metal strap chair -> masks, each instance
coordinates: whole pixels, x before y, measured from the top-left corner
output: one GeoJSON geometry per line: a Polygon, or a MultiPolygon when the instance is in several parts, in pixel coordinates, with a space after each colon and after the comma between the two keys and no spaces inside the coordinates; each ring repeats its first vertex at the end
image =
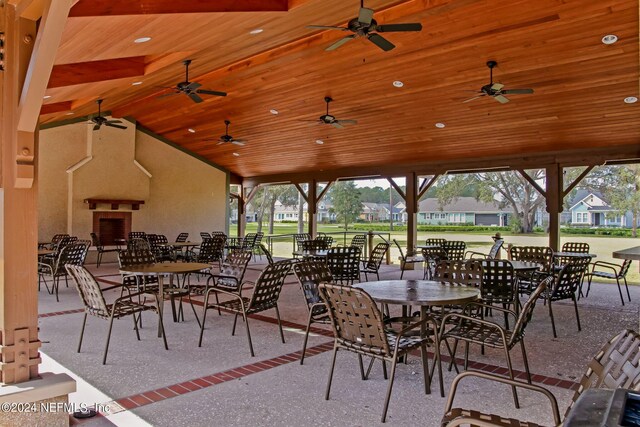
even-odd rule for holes
{"type": "Polygon", "coordinates": [[[359,273],[365,273],[365,280],[369,281],[368,280],[368,274],[371,273],[371,274],[375,273],[377,280],[380,280],[379,273],[380,267],[385,256],[390,247],[389,243],[383,242],[380,243],[378,243],[371,253],[368,260],[366,261],[363,260],[363,266],[359,273]]]}
{"type": "Polygon", "coordinates": [[[465,257],[466,243],[463,241],[446,241],[442,244],[442,248],[443,248],[447,254],[447,259],[452,260],[463,260],[465,257]]]}
{"type": "Polygon", "coordinates": [[[620,265],[602,261],[598,261],[592,264],[592,270],[587,274],[588,278],[588,286],[586,294],[588,297],[591,286],[592,278],[597,277],[603,278],[611,280],[616,280],[622,304],[625,305],[620,282],[622,280],[624,283],[629,301],[631,300],[626,276],[632,263],[632,260],[627,259],[620,265]]]}
{"type": "Polygon", "coordinates": [[[464,257],[467,258],[476,258],[487,259],[496,259],[504,243],[504,239],[496,239],[493,244],[488,254],[483,253],[474,251],[466,251],[464,257]]]}
{"type": "Polygon", "coordinates": [[[97,234],[92,232],[90,235],[92,240],[92,244],[96,247],[97,252],[97,256],[96,267],[99,268],[101,263],[103,254],[105,253],[114,252],[118,252],[118,249],[105,249],[98,235],[97,234]]]}
{"type": "Polygon", "coordinates": [[[176,237],[175,242],[186,242],[188,238],[189,234],[190,233],[184,232],[182,232],[176,237]]]}
{"type": "Polygon", "coordinates": [[[360,250],[356,247],[335,247],[328,250],[326,259],[326,263],[335,281],[343,284],[352,285],[357,279],[359,282],[360,270],[360,250]]]}
{"type": "Polygon", "coordinates": [[[410,264],[423,263],[425,262],[425,258],[421,255],[413,255],[405,254],[402,248],[396,239],[393,239],[393,242],[397,247],[400,253],[401,269],[401,274],[400,279],[404,278],[403,277],[404,271],[406,264],[410,264]]]}
{"type": "Polygon", "coordinates": [[[76,265],[83,266],[89,246],[86,242],[72,243],[64,246],[56,260],[52,263],[43,261],[38,263],[39,283],[41,279],[50,295],[55,293],[56,301],[59,302],[59,298],[58,294],[60,277],[64,277],[68,287],[68,274],[65,265],[76,265]],[[49,289],[45,276],[49,276],[52,280],[52,287],[49,289]]]}

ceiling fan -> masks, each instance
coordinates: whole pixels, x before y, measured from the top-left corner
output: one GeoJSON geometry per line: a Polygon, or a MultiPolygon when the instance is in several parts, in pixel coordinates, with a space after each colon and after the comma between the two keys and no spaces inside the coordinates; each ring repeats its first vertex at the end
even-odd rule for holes
{"type": "Polygon", "coordinates": [[[357,124],[357,120],[339,120],[334,116],[329,113],[329,104],[334,100],[328,96],[323,99],[326,103],[326,114],[320,116],[318,120],[314,120],[311,122],[322,124],[328,124],[340,129],[346,125],[357,124]]]}
{"type": "Polygon", "coordinates": [[[373,19],[374,9],[364,8],[364,0],[361,0],[361,5],[358,17],[349,21],[346,27],[315,25],[306,26],[307,28],[320,29],[334,29],[344,31],[350,31],[354,34],[342,38],[325,49],[327,51],[333,51],[349,41],[361,37],[365,37],[384,51],[390,51],[396,46],[377,33],[401,32],[412,31],[421,31],[423,26],[419,23],[406,23],[396,24],[378,25],[377,21],[373,19]]]}
{"type": "Polygon", "coordinates": [[[186,95],[193,101],[197,103],[203,102],[203,99],[199,95],[203,94],[206,95],[223,96],[221,97],[227,96],[227,92],[214,91],[206,89],[199,89],[202,85],[199,83],[189,81],[189,66],[192,61],[188,59],[183,61],[185,68],[185,80],[170,88],[174,90],[174,92],[162,95],[157,98],[162,98],[182,94],[186,95]]]}
{"type": "Polygon", "coordinates": [[[127,129],[126,126],[121,125],[122,121],[120,120],[109,120],[105,117],[101,115],[101,107],[102,99],[98,99],[96,102],[98,105],[98,113],[96,117],[91,118],[87,124],[94,124],[93,131],[99,130],[103,124],[104,125],[110,127],[121,129],[127,129]]]}
{"type": "Polygon", "coordinates": [[[205,141],[218,141],[216,145],[221,145],[225,143],[229,143],[240,146],[244,146],[247,141],[243,140],[236,139],[229,135],[229,125],[232,123],[228,120],[225,120],[225,134],[216,139],[215,138],[205,139],[205,141]]]}
{"type": "Polygon", "coordinates": [[[490,83],[481,88],[478,95],[462,102],[468,102],[484,96],[488,96],[492,97],[497,101],[503,104],[508,103],[509,99],[503,95],[520,94],[533,94],[534,90],[529,88],[523,89],[503,89],[504,85],[500,83],[493,83],[493,70],[497,65],[496,61],[491,60],[486,63],[490,70],[490,83]]]}

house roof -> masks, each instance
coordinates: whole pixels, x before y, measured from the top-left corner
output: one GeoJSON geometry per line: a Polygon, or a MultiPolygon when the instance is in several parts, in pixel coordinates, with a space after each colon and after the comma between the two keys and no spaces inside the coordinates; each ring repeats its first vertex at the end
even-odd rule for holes
{"type": "Polygon", "coordinates": [[[473,197],[458,197],[448,204],[441,206],[437,198],[427,198],[419,202],[419,212],[449,212],[482,213],[506,213],[510,211],[502,208],[501,209],[497,202],[489,203],[477,200],[473,197]]]}
{"type": "Polygon", "coordinates": [[[587,190],[588,189],[581,189],[576,192],[574,196],[568,204],[571,207],[568,209],[572,210],[577,205],[592,195],[602,200],[606,204],[608,205],[608,202],[600,192],[587,190]]]}

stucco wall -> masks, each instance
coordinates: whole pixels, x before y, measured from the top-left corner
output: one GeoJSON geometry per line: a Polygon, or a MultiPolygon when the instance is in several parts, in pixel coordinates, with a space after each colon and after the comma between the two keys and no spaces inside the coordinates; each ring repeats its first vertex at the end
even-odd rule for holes
{"type": "MultiPolygon", "coordinates": [[[[200,161],[136,129],[134,125],[127,122],[129,128],[121,130],[104,127],[98,131],[92,131],[90,126],[80,123],[42,130],[40,134],[39,155],[39,240],[49,240],[55,233],[68,232],[86,240],[92,230],[93,211],[83,201],[88,198],[145,200],[139,211],[132,211],[129,205],[121,205],[119,211],[132,212],[132,230],[164,234],[171,240],[181,231],[189,232],[191,240],[199,240],[199,231],[225,230],[226,194],[226,173],[200,161]],[[150,173],[151,177],[135,164],[134,160],[150,173]]],[[[97,210],[110,211],[110,206],[100,204],[97,210]]]]}

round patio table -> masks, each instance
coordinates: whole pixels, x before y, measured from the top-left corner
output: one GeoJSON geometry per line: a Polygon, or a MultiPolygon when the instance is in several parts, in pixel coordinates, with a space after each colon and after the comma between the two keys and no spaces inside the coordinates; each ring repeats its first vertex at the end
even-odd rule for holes
{"type": "MultiPolygon", "coordinates": [[[[164,276],[168,275],[192,273],[211,268],[211,264],[190,262],[183,263],[165,263],[143,264],[129,266],[120,268],[120,274],[147,275],[154,275],[158,277],[158,295],[162,302],[159,306],[160,311],[159,316],[161,318],[163,313],[164,299],[164,276]]],[[[158,331],[158,336],[161,337],[161,328],[159,320],[158,331]]]]}
{"type": "Polygon", "coordinates": [[[540,268],[540,264],[534,262],[526,261],[517,261],[513,260],[509,262],[512,264],[513,268],[516,272],[521,271],[532,271],[537,270],[540,268]]]}
{"type": "Polygon", "coordinates": [[[587,253],[573,252],[554,252],[553,256],[556,257],[577,258],[586,257],[597,258],[596,254],[587,253]]]}

